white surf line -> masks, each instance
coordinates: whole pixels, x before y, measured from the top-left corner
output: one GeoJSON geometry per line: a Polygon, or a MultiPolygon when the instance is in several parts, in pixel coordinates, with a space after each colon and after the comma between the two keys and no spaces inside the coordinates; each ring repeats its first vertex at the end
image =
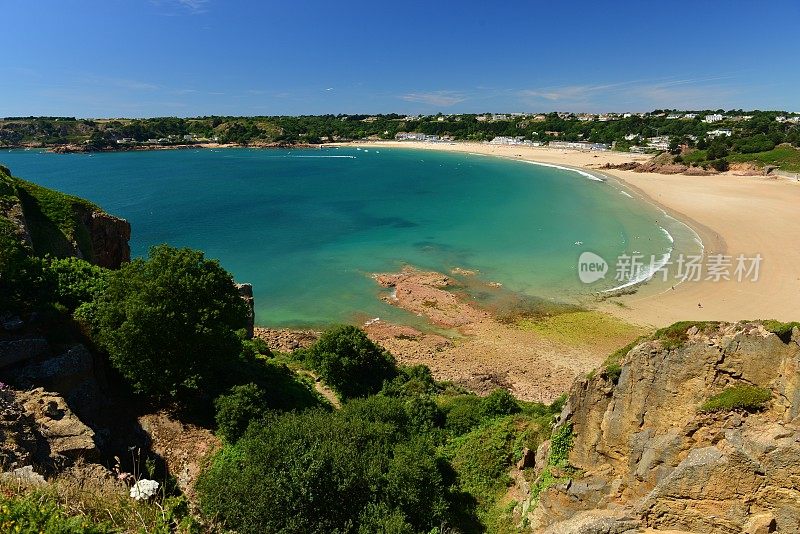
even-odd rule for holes
{"type": "Polygon", "coordinates": [[[589,172],[584,171],[580,169],[553,164],[540,162],[529,160],[522,159],[518,161],[524,161],[525,163],[558,169],[563,170],[575,172],[589,179],[594,181],[605,182],[606,180],[589,172]]]}
{"type": "Polygon", "coordinates": [[[292,158],[337,158],[356,159],[356,156],[350,155],[321,155],[317,156],[313,155],[309,156],[298,156],[288,155],[283,157],[292,158]]]}
{"type": "MultiPolygon", "coordinates": [[[[673,222],[686,228],[692,236],[694,241],[700,248],[700,256],[705,256],[705,246],[698,232],[687,223],[671,215],[662,207],[647,197],[637,194],[640,200],[655,207],[668,219],[673,222]]],[[[650,280],[660,268],[664,266],[669,259],[674,249],[674,237],[663,227],[659,225],[659,227],[673,245],[659,263],[659,267],[645,279],[627,283],[612,289],[601,291],[601,293],[611,292],[634,285],[644,283],[650,280]]],[[[612,176],[609,177],[612,184],[620,188],[620,193],[632,198],[636,198],[629,193],[623,190],[625,186],[622,180],[612,176]]],[[[665,289],[662,293],[672,290],[675,286],[679,285],[686,280],[679,279],[669,289],[665,289]]]]}
{"type": "Polygon", "coordinates": [[[662,255],[661,259],[646,269],[642,269],[637,275],[627,282],[611,289],[601,291],[601,293],[607,293],[616,291],[646,282],[652,279],[669,261],[674,248],[674,238],[666,229],[659,225],[659,229],[665,234],[671,245],[666,253],[662,255]]]}

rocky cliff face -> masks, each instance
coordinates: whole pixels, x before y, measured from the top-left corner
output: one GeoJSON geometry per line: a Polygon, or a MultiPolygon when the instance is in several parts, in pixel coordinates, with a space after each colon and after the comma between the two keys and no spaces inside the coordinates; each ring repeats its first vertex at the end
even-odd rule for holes
{"type": "Polygon", "coordinates": [[[688,532],[735,533],[800,532],[800,331],[796,328],[783,340],[757,323],[687,326],[677,340],[651,339],[636,346],[622,360],[621,374],[601,373],[575,383],[558,424],[572,427],[573,443],[568,459],[572,468],[568,478],[542,491],[527,515],[535,531],[599,533],[635,532],[642,528],[688,532]],[[734,386],[767,388],[772,397],[759,407],[708,412],[700,409],[704,401],[734,386]]]}
{"type": "Polygon", "coordinates": [[[104,267],[117,268],[124,262],[130,261],[129,241],[131,233],[130,225],[127,221],[105,213],[96,206],[84,200],[43,188],[13,177],[5,167],[0,167],[0,222],[4,231],[10,233],[7,237],[16,241],[19,245],[40,255],[51,254],[56,256],[73,255],[104,267]]]}
{"type": "Polygon", "coordinates": [[[131,232],[130,224],[125,220],[100,211],[88,211],[83,213],[81,219],[89,234],[91,242],[91,261],[100,266],[110,268],[117,268],[123,263],[130,261],[130,248],[129,243],[131,232]]]}

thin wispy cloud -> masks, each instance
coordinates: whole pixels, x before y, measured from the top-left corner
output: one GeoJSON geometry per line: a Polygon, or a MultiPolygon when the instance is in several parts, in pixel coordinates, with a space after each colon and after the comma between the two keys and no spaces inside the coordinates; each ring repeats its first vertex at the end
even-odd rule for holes
{"type": "MultiPolygon", "coordinates": [[[[200,14],[208,11],[209,0],[150,0],[151,4],[159,7],[177,9],[184,13],[195,14],[200,14]]],[[[177,15],[178,13],[174,11],[164,12],[165,15],[177,15]]]]}
{"type": "Polygon", "coordinates": [[[541,88],[519,90],[517,94],[522,102],[530,106],[558,105],[565,108],[576,109],[611,109],[620,105],[638,103],[645,106],[686,108],[713,105],[722,96],[732,95],[732,91],[725,82],[736,78],[731,75],[698,77],[675,77],[645,80],[633,80],[596,84],[552,86],[541,88]]]}
{"type": "Polygon", "coordinates": [[[100,87],[103,86],[118,89],[133,91],[156,91],[162,88],[158,85],[147,81],[123,78],[104,76],[91,74],[75,81],[80,85],[100,87]]]}
{"type": "Polygon", "coordinates": [[[411,102],[421,103],[433,106],[440,106],[444,107],[451,106],[466,100],[466,98],[463,94],[450,91],[437,91],[433,92],[423,92],[407,93],[398,97],[404,101],[411,102]]]}

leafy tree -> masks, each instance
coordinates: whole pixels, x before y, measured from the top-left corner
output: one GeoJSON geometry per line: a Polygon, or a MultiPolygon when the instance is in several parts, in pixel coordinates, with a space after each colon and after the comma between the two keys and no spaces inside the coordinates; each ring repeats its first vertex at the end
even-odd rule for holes
{"type": "Polygon", "coordinates": [[[207,260],[201,252],[162,245],[151,248],[149,260],[137,259],[108,275],[108,287],[97,301],[93,320],[98,342],[108,353],[111,362],[130,383],[135,391],[159,399],[179,399],[189,392],[202,393],[216,388],[228,365],[235,361],[241,349],[241,342],[234,331],[245,326],[245,306],[236,289],[230,274],[215,261],[207,260]]]}
{"type": "Polygon", "coordinates": [[[372,342],[362,330],[352,326],[342,325],[330,329],[321,335],[318,341],[307,350],[306,357],[311,365],[329,385],[344,399],[364,396],[376,393],[380,390],[385,380],[391,380],[397,373],[395,360],[389,353],[372,342]]]}

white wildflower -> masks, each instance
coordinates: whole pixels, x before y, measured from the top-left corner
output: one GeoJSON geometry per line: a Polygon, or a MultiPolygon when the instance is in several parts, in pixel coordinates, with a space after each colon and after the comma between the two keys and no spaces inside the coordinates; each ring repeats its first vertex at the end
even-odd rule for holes
{"type": "Polygon", "coordinates": [[[130,492],[130,497],[138,501],[143,500],[148,500],[154,497],[157,493],[159,487],[159,483],[153,480],[143,479],[135,483],[130,492]]]}

